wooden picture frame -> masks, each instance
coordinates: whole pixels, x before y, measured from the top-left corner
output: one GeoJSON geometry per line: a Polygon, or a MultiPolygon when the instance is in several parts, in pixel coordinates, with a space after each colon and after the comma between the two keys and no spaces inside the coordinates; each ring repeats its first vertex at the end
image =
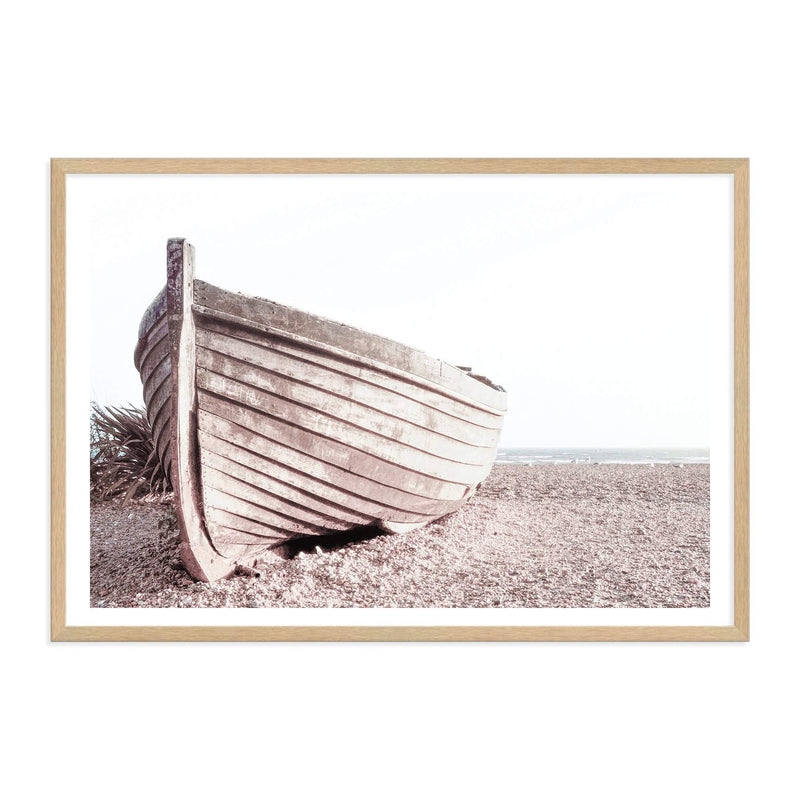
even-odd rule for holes
{"type": "Polygon", "coordinates": [[[651,159],[508,159],[504,158],[450,159],[73,159],[56,158],[51,161],[51,637],[53,641],[748,641],[749,633],[749,160],[739,158],[651,159]],[[246,175],[263,174],[494,174],[517,173],[542,174],[728,174],[733,176],[733,304],[734,386],[733,409],[733,499],[733,624],[721,626],[584,626],[271,626],[76,626],[67,624],[66,509],[66,292],[67,176],[81,174],[131,174],[142,175],[231,174],[246,175]]]}

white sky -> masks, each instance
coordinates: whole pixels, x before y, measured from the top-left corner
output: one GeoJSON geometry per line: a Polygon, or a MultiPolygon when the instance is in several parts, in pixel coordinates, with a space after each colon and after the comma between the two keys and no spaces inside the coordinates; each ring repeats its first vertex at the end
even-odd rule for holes
{"type": "Polygon", "coordinates": [[[68,177],[68,278],[78,270],[90,270],[90,395],[102,404],[142,403],[141,384],[132,359],[140,316],[166,280],[166,239],[185,236],[197,249],[196,277],[231,290],[262,296],[399,340],[452,363],[471,366],[507,388],[510,405],[500,446],[585,447],[709,446],[712,373],[727,353],[732,257],[732,176],[425,175],[387,176],[78,176],[68,177]]]}

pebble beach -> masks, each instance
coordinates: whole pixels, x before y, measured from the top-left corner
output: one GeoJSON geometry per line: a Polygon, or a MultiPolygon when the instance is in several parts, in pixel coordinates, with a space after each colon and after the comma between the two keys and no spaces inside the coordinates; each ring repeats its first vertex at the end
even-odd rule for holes
{"type": "Polygon", "coordinates": [[[471,501],[457,512],[416,531],[391,536],[370,529],[349,537],[321,538],[267,557],[257,576],[238,575],[212,584],[194,582],[183,569],[178,552],[178,537],[170,500],[135,501],[123,506],[118,500],[91,503],[90,599],[92,607],[500,607],[575,608],[606,607],[709,607],[709,465],[560,464],[556,465],[496,465],[471,501]]]}

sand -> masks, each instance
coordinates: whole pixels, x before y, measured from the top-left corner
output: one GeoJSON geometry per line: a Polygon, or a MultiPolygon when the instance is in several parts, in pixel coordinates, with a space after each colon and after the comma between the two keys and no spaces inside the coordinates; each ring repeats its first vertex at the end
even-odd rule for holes
{"type": "Polygon", "coordinates": [[[192,581],[180,564],[177,533],[170,502],[135,502],[123,507],[116,501],[93,503],[91,511],[91,604],[95,607],[708,607],[709,601],[709,465],[572,465],[496,466],[470,503],[452,515],[413,532],[346,542],[320,540],[289,558],[272,555],[259,577],[237,576],[211,585],[192,581]]]}

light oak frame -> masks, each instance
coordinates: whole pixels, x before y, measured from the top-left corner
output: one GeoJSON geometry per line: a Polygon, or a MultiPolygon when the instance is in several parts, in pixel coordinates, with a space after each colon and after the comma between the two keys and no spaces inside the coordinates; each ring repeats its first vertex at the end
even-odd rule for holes
{"type": "Polygon", "coordinates": [[[530,159],[524,158],[336,159],[320,158],[298,159],[59,159],[51,159],[51,640],[58,641],[745,641],[749,640],[749,159],[737,158],[648,158],[620,159],[586,158],[530,159]],[[686,174],[713,173],[734,175],[734,623],[729,626],[229,626],[67,626],[66,621],[66,417],[65,413],[66,299],[66,175],[87,174],[470,174],[686,174]]]}

